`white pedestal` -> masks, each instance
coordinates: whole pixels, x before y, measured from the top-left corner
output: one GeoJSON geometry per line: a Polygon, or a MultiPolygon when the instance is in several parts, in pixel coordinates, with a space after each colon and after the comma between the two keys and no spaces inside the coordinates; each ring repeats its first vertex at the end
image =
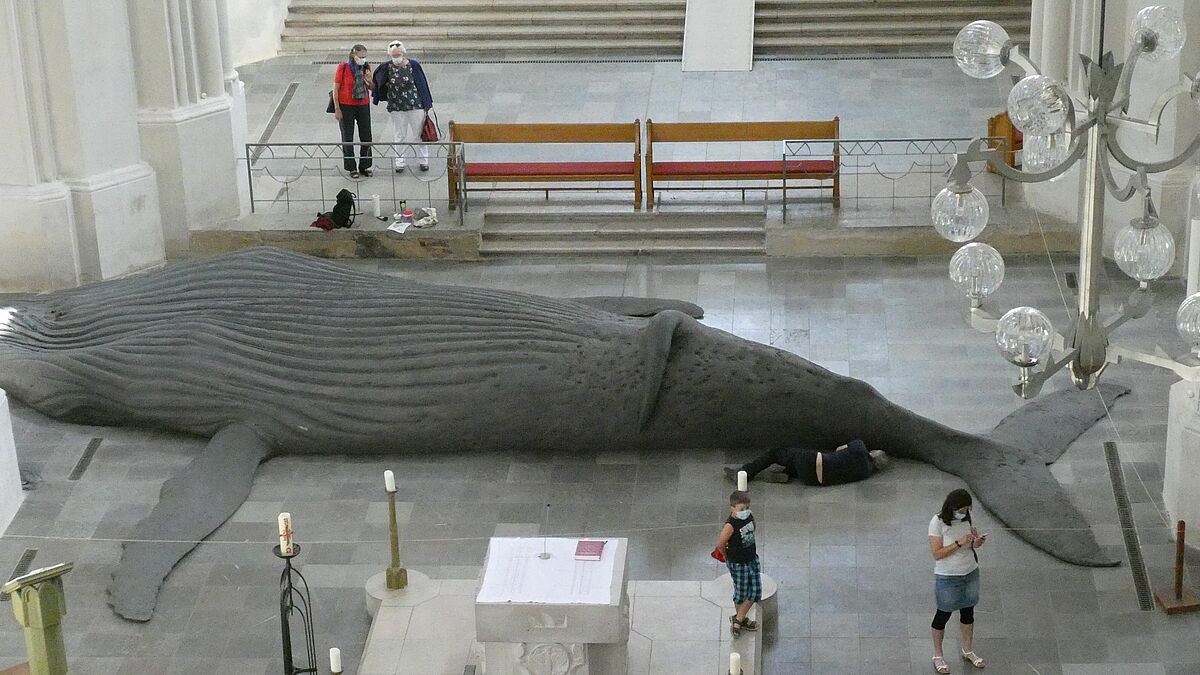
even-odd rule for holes
{"type": "Polygon", "coordinates": [[[687,0],[686,6],[682,66],[682,71],[751,71],[753,62],[754,20],[755,4],[753,0],[687,0]]]}
{"type": "Polygon", "coordinates": [[[623,675],[627,672],[627,646],[630,625],[628,596],[626,591],[627,539],[608,539],[600,561],[575,561],[574,552],[578,539],[556,538],[496,538],[492,538],[475,609],[476,640],[485,644],[485,674],[490,675],[623,675]],[[539,556],[544,550],[550,554],[546,559],[539,556]]]}
{"type": "MultiPolygon", "coordinates": [[[[1183,520],[1191,524],[1193,529],[1200,524],[1200,490],[1196,489],[1200,479],[1200,383],[1180,381],[1170,387],[1166,454],[1165,458],[1163,495],[1164,504],[1173,520],[1183,520]]],[[[1196,535],[1187,538],[1193,542],[1198,542],[1196,535]]]]}
{"type": "Polygon", "coordinates": [[[6,393],[0,389],[0,535],[4,532],[17,512],[23,499],[17,456],[9,406],[6,393]]]}

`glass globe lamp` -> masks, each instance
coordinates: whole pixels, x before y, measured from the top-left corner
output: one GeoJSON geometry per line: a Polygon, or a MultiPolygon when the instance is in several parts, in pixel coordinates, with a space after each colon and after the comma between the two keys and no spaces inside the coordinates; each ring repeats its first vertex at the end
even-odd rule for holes
{"type": "Polygon", "coordinates": [[[1063,129],[1067,118],[1068,108],[1068,95],[1060,85],[1050,78],[1042,75],[1030,75],[1017,82],[1010,91],[1007,101],[1007,111],[1013,124],[1025,134],[1034,136],[1055,134],[1063,129]]]}
{"type": "Polygon", "coordinates": [[[1177,329],[1182,338],[1190,344],[1192,353],[1200,356],[1200,293],[1195,293],[1184,300],[1177,311],[1176,320],[1177,329]]]}
{"type": "MultiPolygon", "coordinates": [[[[1071,134],[1065,130],[1058,133],[1047,135],[1028,135],[1024,137],[1023,145],[1022,166],[1023,170],[1032,173],[1041,173],[1057,167],[1065,161],[1070,152],[1071,134]]],[[[1060,175],[1050,180],[1056,180],[1062,176],[1060,175]]]]}
{"type": "Polygon", "coordinates": [[[1119,231],[1114,241],[1114,257],[1120,269],[1129,276],[1141,282],[1146,282],[1159,278],[1169,270],[1174,260],[1175,250],[1172,233],[1153,216],[1144,216],[1133,220],[1119,231]]]}
{"type": "Polygon", "coordinates": [[[996,343],[1001,353],[1010,363],[1023,367],[1035,366],[1048,351],[1054,335],[1053,327],[1049,319],[1040,311],[1033,307],[1024,306],[1011,309],[1001,317],[996,328],[996,343]]]}
{"type": "Polygon", "coordinates": [[[989,214],[989,208],[986,197],[978,189],[968,186],[964,189],[954,186],[948,186],[939,192],[933,201],[931,208],[931,216],[934,227],[939,234],[950,241],[959,242],[969,241],[979,235],[987,225],[989,214]]]}
{"type": "Polygon", "coordinates": [[[1010,37],[1003,27],[991,21],[979,20],[970,23],[960,30],[953,44],[953,55],[960,69],[970,77],[981,79],[991,78],[1003,71],[1008,52],[1012,44],[1010,37]]]}
{"type": "Polygon", "coordinates": [[[965,244],[952,256],[949,266],[949,275],[956,287],[975,304],[996,291],[1003,281],[1005,269],[1003,258],[997,250],[990,245],[978,242],[965,244]]]}
{"type": "Polygon", "coordinates": [[[1173,8],[1160,5],[1152,5],[1144,8],[1138,12],[1133,21],[1129,32],[1131,39],[1142,45],[1141,57],[1151,61],[1161,61],[1171,59],[1180,53],[1186,41],[1186,25],[1180,14],[1173,8]]]}

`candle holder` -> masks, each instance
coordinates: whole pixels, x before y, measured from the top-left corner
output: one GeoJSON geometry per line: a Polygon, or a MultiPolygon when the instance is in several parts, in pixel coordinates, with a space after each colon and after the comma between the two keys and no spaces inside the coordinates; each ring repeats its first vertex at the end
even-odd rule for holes
{"type": "Polygon", "coordinates": [[[318,674],[314,629],[311,611],[311,595],[305,577],[292,566],[292,559],[299,555],[302,547],[293,543],[291,554],[284,553],[279,545],[272,547],[275,556],[284,560],[285,566],[280,578],[280,616],[284,671],[285,675],[318,674]],[[293,616],[297,619],[304,636],[306,661],[304,667],[300,667],[295,664],[292,641],[292,624],[293,616]]]}
{"type": "Polygon", "coordinates": [[[406,588],[408,579],[406,569],[401,566],[398,529],[395,500],[395,492],[388,490],[387,494],[388,498],[389,522],[391,554],[391,564],[386,571],[386,587],[390,590],[400,590],[406,588]]]}

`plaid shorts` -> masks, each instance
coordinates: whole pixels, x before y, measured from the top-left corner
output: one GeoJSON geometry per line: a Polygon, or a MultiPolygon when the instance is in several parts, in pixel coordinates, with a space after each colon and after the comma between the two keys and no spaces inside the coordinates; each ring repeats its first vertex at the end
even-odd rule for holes
{"type": "Polygon", "coordinates": [[[749,601],[756,602],[761,601],[762,589],[760,561],[757,557],[752,563],[746,563],[726,562],[733,582],[733,604],[739,604],[749,601]]]}

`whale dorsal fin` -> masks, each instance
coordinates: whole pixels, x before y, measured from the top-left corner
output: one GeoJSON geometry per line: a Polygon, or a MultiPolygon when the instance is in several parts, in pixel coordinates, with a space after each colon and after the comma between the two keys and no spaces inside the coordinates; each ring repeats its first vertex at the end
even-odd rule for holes
{"type": "Polygon", "coordinates": [[[685,301],[670,299],[631,297],[592,296],[586,297],[571,298],[572,301],[587,305],[594,308],[625,316],[647,317],[656,315],[667,310],[675,310],[697,319],[703,318],[704,310],[696,304],[685,301]]]}
{"type": "Polygon", "coordinates": [[[148,621],[152,616],[160,586],[173,567],[203,539],[228,519],[241,505],[249,494],[256,467],[271,454],[270,446],[247,425],[235,424],[219,430],[200,454],[179,473],[163,484],[158,502],[147,517],[138,524],[130,541],[124,543],[121,559],[109,588],[109,602],[116,613],[129,620],[148,621]]]}
{"type": "Polygon", "coordinates": [[[1128,387],[1117,383],[1105,382],[1090,390],[1067,389],[1049,394],[1025,404],[1004,418],[987,437],[1011,447],[1026,451],[1031,459],[1036,458],[1045,464],[1051,464],[1061,456],[1072,442],[1104,416],[1114,400],[1130,391],[1128,387]]]}

